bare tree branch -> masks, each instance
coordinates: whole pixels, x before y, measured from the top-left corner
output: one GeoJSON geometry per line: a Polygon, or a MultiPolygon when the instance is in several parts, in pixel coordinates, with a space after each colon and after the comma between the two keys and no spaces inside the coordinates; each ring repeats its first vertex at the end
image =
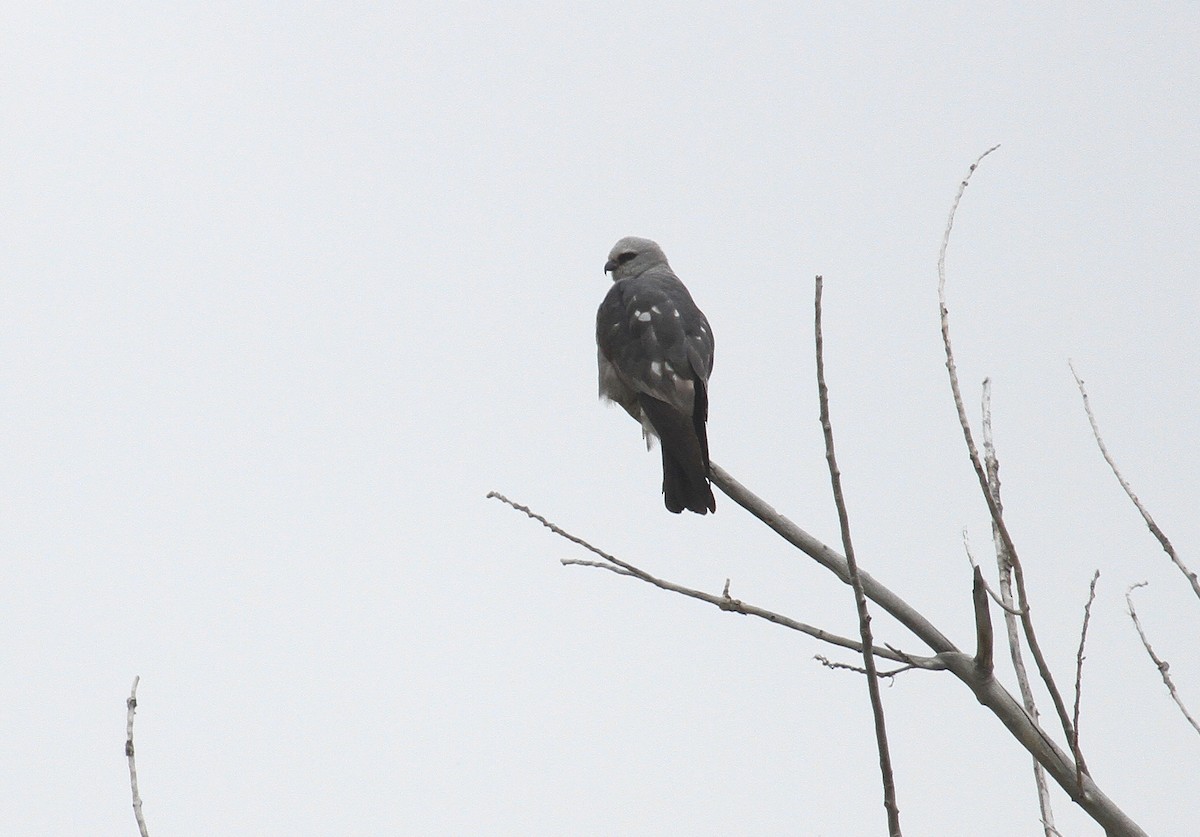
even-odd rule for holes
{"type": "Polygon", "coordinates": [[[581,539],[563,530],[545,518],[531,511],[529,507],[515,503],[496,491],[490,491],[485,497],[489,499],[497,499],[515,509],[524,513],[529,517],[537,521],[556,534],[584,548],[608,562],[620,566],[620,562],[612,556],[581,539]]]}
{"type": "MultiPolygon", "coordinates": [[[[869,675],[865,668],[830,660],[823,655],[817,654],[814,658],[827,668],[834,669],[846,670],[865,675],[869,675]]],[[[890,671],[884,672],[876,671],[875,676],[880,679],[888,678],[890,681],[894,681],[894,677],[899,674],[918,668],[919,667],[911,664],[890,671]]]]}
{"type": "Polygon", "coordinates": [[[136,692],[140,677],[135,677],[127,703],[127,735],[125,747],[129,770],[132,796],[132,805],[141,837],[149,837],[148,831],[142,811],[142,801],[139,793],[137,780],[133,734],[134,717],[137,704],[136,692]]]}
{"type": "MultiPolygon", "coordinates": [[[[995,678],[979,676],[972,657],[962,652],[922,615],[860,567],[859,573],[866,596],[903,624],[932,649],[951,672],[973,692],[979,702],[993,712],[1015,738],[1050,774],[1061,788],[1113,837],[1120,835],[1145,835],[1144,831],[1104,794],[1088,776],[1084,776],[1082,793],[1076,785],[1074,759],[1053,741],[995,678]]],[[[810,535],[749,490],[715,462],[711,464],[713,482],[732,500],[758,518],[783,538],[832,572],[845,583],[849,583],[845,559],[834,550],[810,535]]]]}
{"type": "Polygon", "coordinates": [[[579,559],[561,559],[560,563],[564,566],[581,566],[598,568],[607,570],[619,575],[630,576],[635,578],[639,577],[631,572],[616,566],[602,562],[579,559]]]}
{"type": "Polygon", "coordinates": [[[976,566],[973,573],[973,602],[976,622],[977,648],[975,659],[975,665],[984,676],[991,676],[993,672],[993,630],[984,581],[981,570],[976,566]]]}
{"type": "MultiPolygon", "coordinates": [[[[919,613],[898,596],[860,568],[864,594],[907,627],[946,663],[948,669],[973,692],[979,702],[993,712],[1009,731],[1051,775],[1059,786],[1113,837],[1120,835],[1145,835],[1142,830],[1085,775],[1081,793],[1075,780],[1075,766],[1073,758],[1056,745],[994,677],[979,677],[972,657],[963,653],[919,613]]],[[[845,559],[835,551],[807,533],[748,489],[717,464],[712,463],[713,482],[732,500],[757,517],[782,537],[832,572],[845,583],[849,583],[845,559]]]]}
{"type": "MultiPolygon", "coordinates": [[[[1020,610],[1013,606],[1007,605],[1001,595],[995,591],[980,572],[980,580],[986,592],[998,606],[1005,612],[1014,615],[1020,616],[1020,610]]],[[[968,561],[974,572],[979,569],[970,546],[967,530],[964,528],[962,535],[964,548],[968,561]]],[[[989,472],[989,483],[991,478],[989,472]]]]}
{"type": "Polygon", "coordinates": [[[938,292],[942,335],[952,393],[970,458],[994,524],[1000,536],[1013,568],[1021,611],[1021,622],[1029,647],[1042,678],[1054,704],[1067,740],[1072,740],[1074,733],[1066,706],[1036,638],[1021,566],[1014,543],[1007,529],[1002,513],[989,489],[988,478],[976,447],[963,402],[950,338],[948,313],[945,290],[946,277],[945,260],[956,212],[971,176],[984,158],[997,149],[998,145],[987,150],[972,164],[966,177],[961,183],[953,203],[944,233],[938,261],[938,292]]]}
{"type": "Polygon", "coordinates": [[[1075,369],[1073,362],[1069,361],[1069,366],[1079,389],[1086,414],[1102,456],[1110,467],[1125,492],[1143,518],[1153,536],[1157,539],[1167,555],[1188,580],[1196,596],[1200,598],[1200,579],[1195,572],[1186,566],[1179,557],[1170,541],[1156,523],[1122,474],[1108,450],[1100,432],[1097,421],[1090,405],[1090,400],[1083,381],[1075,369]]]}
{"type": "MultiPolygon", "coordinates": [[[[895,594],[860,568],[864,594],[907,627],[924,643],[935,650],[934,662],[952,673],[971,690],[977,700],[997,717],[1010,733],[1050,774],[1059,786],[1105,830],[1108,837],[1147,837],[1144,831],[1104,794],[1089,776],[1084,775],[1082,790],[1076,783],[1073,759],[1045,734],[995,677],[981,677],[972,657],[963,653],[919,613],[895,594]]],[[[835,551],[810,535],[749,490],[716,463],[711,463],[713,482],[732,500],[768,525],[771,529],[847,583],[848,573],[844,558],[835,551]]],[[[776,620],[734,600],[729,601],[684,588],[678,592],[735,612],[745,612],[800,631],[783,617],[776,620]]],[[[607,554],[568,533],[522,506],[493,491],[487,494],[526,514],[562,536],[603,557],[610,558],[607,554]]],[[[646,574],[631,565],[611,559],[640,579],[646,574]]],[[[858,652],[861,644],[839,637],[843,645],[858,652]]],[[[645,580],[670,591],[669,583],[650,577],[645,580]]],[[[896,653],[898,661],[913,662],[908,656],[896,653]]],[[[876,656],[888,656],[876,647],[876,656]]]]}
{"type": "Polygon", "coordinates": [[[1073,722],[1074,736],[1071,742],[1072,748],[1076,758],[1077,772],[1077,777],[1081,780],[1083,760],[1080,754],[1079,735],[1079,724],[1082,681],[1082,673],[1087,632],[1097,583],[1101,572],[1097,569],[1094,574],[1089,587],[1089,593],[1087,602],[1085,606],[1078,649],[1076,657],[1076,667],[1073,722]]]}
{"type": "MultiPolygon", "coordinates": [[[[683,586],[654,576],[595,547],[585,540],[565,531],[528,507],[515,502],[500,493],[493,491],[488,493],[487,498],[498,500],[538,522],[556,534],[604,558],[604,562],[579,559],[560,559],[561,565],[593,567],[608,570],[619,575],[635,578],[664,590],[709,603],[724,611],[751,616],[803,633],[826,643],[861,653],[863,647],[859,641],[837,635],[772,611],[732,598],[729,594],[729,580],[725,585],[724,592],[719,596],[683,586]]],[[[890,661],[904,663],[911,667],[929,670],[946,670],[946,663],[936,657],[914,656],[895,649],[875,646],[872,650],[874,655],[890,661]]]]}
{"type": "MultiPolygon", "coordinates": [[[[993,539],[999,576],[999,584],[1010,656],[1025,710],[1037,725],[1040,718],[1021,651],[1020,632],[1017,619],[1022,612],[1013,606],[1012,583],[1012,567],[997,529],[993,523],[993,539]]],[[[999,511],[1003,513],[999,464],[994,445],[991,406],[991,380],[985,377],[982,386],[981,413],[985,464],[989,491],[999,511]]],[[[1045,772],[1041,764],[1034,758],[1033,771],[1045,837],[1060,837],[1056,827],[1045,772]]]]}
{"type": "Polygon", "coordinates": [[[1200,734],[1200,726],[1180,698],[1169,673],[1169,663],[1157,656],[1151,646],[1138,617],[1132,601],[1132,591],[1137,588],[1147,586],[1147,582],[1141,582],[1131,586],[1126,593],[1128,611],[1146,651],[1158,670],[1172,698],[1186,719],[1196,731],[1200,734]]]}
{"type": "Polygon", "coordinates": [[[873,639],[870,625],[871,619],[859,575],[853,547],[847,510],[841,484],[841,475],[837,463],[829,407],[828,391],[824,374],[822,316],[822,303],[823,279],[818,275],[815,280],[815,348],[820,420],[825,442],[826,456],[850,581],[853,591],[859,622],[865,671],[873,715],[887,818],[890,837],[902,837],[895,791],[895,783],[886,731],[886,724],[873,653],[873,639]]]}
{"type": "MultiPolygon", "coordinates": [[[[843,556],[802,529],[745,487],[717,463],[711,463],[711,479],[724,493],[787,541],[838,577],[844,583],[849,584],[849,571],[843,556]]],[[[859,576],[865,595],[910,630],[937,654],[948,652],[961,654],[960,650],[921,614],[859,567],[859,576]]]]}

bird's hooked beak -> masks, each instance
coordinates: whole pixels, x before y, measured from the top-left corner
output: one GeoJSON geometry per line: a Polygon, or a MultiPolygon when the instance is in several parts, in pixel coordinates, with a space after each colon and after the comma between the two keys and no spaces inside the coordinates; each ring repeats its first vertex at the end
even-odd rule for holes
{"type": "Polygon", "coordinates": [[[610,259],[605,263],[604,268],[604,273],[607,274],[613,271],[617,266],[617,260],[610,259]]]}

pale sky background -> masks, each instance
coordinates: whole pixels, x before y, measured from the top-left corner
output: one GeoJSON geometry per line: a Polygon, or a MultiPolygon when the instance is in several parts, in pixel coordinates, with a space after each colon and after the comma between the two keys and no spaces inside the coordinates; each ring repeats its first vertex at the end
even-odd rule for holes
{"type": "MultiPolygon", "coordinates": [[[[949,256],[949,300],[960,371],[976,418],[980,380],[991,375],[1006,504],[1047,655],[1069,691],[1087,582],[1099,567],[1080,728],[1097,783],[1152,835],[1200,834],[1200,740],[1178,714],[1124,614],[1124,589],[1136,581],[1143,622],[1194,710],[1200,710],[1200,604],[1150,536],[1097,453],[1066,364],[1072,357],[1086,379],[1110,449],[1183,556],[1200,566],[1199,341],[1200,7],[1189,3],[1138,4],[444,3],[433,4],[5,4],[0,44],[0,818],[6,835],[134,835],[124,752],[125,696],[141,674],[136,734],[142,791],[152,835],[727,834],[869,835],[885,831],[867,696],[861,677],[820,667],[813,654],[855,660],[810,639],[603,572],[558,564],[583,553],[484,495],[495,488],[647,571],[715,592],[731,577],[733,595],[844,634],[856,631],[850,589],[766,532],[722,494],[715,517],[670,516],[661,505],[659,464],[627,415],[596,402],[593,326],[610,245],[628,233],[657,238],[713,325],[717,343],[710,423],[712,458],[816,536],[837,542],[812,380],[812,275],[825,275],[827,375],[859,561],[964,647],[973,644],[964,526],[981,558],[990,557],[988,524],[949,398],[937,323],[935,259],[950,201],[971,160],[999,141],[966,193],[949,256]]],[[[906,835],[1035,835],[1038,816],[1027,755],[950,674],[912,672],[884,690],[906,835]]],[[[1056,789],[1055,812],[1065,837],[1101,832],[1056,789]]],[[[880,640],[924,651],[885,617],[876,618],[880,640]]]]}

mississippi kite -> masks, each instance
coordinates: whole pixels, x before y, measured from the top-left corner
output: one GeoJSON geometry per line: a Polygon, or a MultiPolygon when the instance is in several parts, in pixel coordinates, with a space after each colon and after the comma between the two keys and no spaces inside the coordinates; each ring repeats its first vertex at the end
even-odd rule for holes
{"type": "Polygon", "coordinates": [[[676,277],[658,243],[647,239],[626,236],[615,244],[603,269],[612,274],[613,284],[596,314],[600,397],[617,403],[641,424],[649,448],[653,436],[660,439],[663,469],[663,494],[667,510],[679,514],[684,508],[702,515],[717,508],[709,481],[710,468],[706,428],[708,405],[707,383],[713,366],[714,341],[708,322],[681,281],[676,277]]]}

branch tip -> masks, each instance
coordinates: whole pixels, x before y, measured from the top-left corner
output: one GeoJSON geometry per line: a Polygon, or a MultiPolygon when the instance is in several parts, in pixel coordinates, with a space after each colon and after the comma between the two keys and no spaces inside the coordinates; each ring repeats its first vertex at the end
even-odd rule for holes
{"type": "Polygon", "coordinates": [[[1142,626],[1133,604],[1132,593],[1135,589],[1148,586],[1148,582],[1143,581],[1132,585],[1127,590],[1125,595],[1128,612],[1146,652],[1159,672],[1170,696],[1190,725],[1200,734],[1200,724],[1191,714],[1179,695],[1175,685],[1169,673],[1169,663],[1158,656],[1152,647],[1142,626]]]}
{"type": "Polygon", "coordinates": [[[136,692],[141,676],[135,676],[129,696],[126,700],[127,710],[127,734],[125,744],[125,752],[128,763],[132,801],[132,805],[139,831],[140,837],[149,837],[147,828],[142,809],[142,802],[139,791],[137,778],[133,735],[134,719],[137,702],[136,692]]]}

